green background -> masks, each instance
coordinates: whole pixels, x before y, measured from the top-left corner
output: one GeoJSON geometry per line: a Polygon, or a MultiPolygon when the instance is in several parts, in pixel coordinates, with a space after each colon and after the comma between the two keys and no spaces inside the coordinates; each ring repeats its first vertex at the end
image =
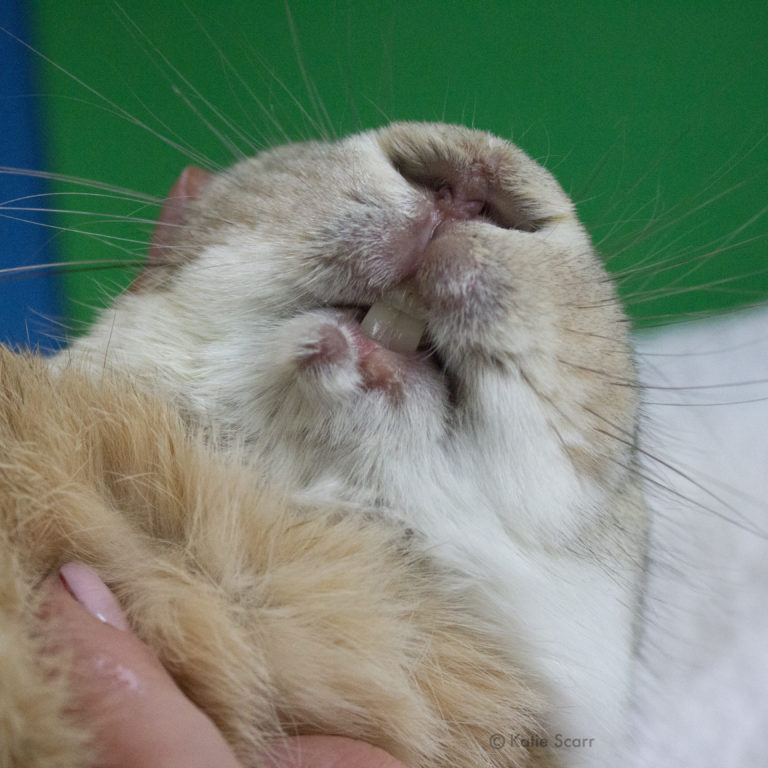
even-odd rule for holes
{"type": "MultiPolygon", "coordinates": [[[[46,93],[48,151],[52,170],[163,196],[189,158],[161,138],[189,147],[211,165],[228,165],[236,156],[233,145],[247,152],[277,142],[357,131],[394,119],[441,120],[470,124],[512,139],[552,170],[575,201],[610,269],[617,274],[630,312],[639,322],[656,323],[738,303],[755,303],[768,297],[768,214],[768,2],[471,2],[465,1],[361,2],[151,2],[131,0],[120,6],[92,0],[37,0],[32,5],[38,32],[35,47],[74,77],[40,60],[41,89],[46,93]]],[[[113,214],[152,218],[157,211],[134,202],[65,195],[56,204],[94,214],[60,217],[61,226],[90,233],[64,232],[58,236],[66,258],[79,261],[141,256],[151,226],[113,222],[113,214]]],[[[82,320],[131,277],[124,270],[80,269],[69,272],[67,286],[72,316],[82,320]]]]}

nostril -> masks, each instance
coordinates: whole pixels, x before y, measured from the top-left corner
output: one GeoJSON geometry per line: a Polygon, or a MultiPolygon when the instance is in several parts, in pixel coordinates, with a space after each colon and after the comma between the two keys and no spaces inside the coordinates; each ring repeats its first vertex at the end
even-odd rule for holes
{"type": "Polygon", "coordinates": [[[468,199],[462,190],[456,191],[452,185],[447,182],[442,182],[435,188],[435,204],[443,219],[467,220],[483,216],[487,208],[487,202],[483,199],[468,199]]]}
{"type": "Polygon", "coordinates": [[[450,204],[454,198],[454,194],[453,187],[447,182],[440,182],[435,189],[435,196],[436,200],[439,204],[444,203],[450,204]]]}
{"type": "Polygon", "coordinates": [[[438,218],[443,221],[461,221],[481,219],[503,229],[514,229],[527,232],[536,232],[545,222],[536,220],[528,211],[528,202],[524,196],[517,197],[507,190],[502,189],[499,180],[499,171],[494,162],[475,161],[462,163],[452,163],[446,158],[419,161],[400,156],[390,158],[395,170],[409,183],[427,192],[430,197],[438,218]]]}
{"type": "Polygon", "coordinates": [[[486,206],[485,200],[453,200],[446,202],[438,198],[437,203],[437,207],[444,219],[463,220],[469,220],[483,216],[486,206]]]}
{"type": "Polygon", "coordinates": [[[460,202],[460,206],[464,214],[464,218],[476,218],[483,215],[487,207],[486,201],[481,199],[479,200],[468,200],[460,202]]]}

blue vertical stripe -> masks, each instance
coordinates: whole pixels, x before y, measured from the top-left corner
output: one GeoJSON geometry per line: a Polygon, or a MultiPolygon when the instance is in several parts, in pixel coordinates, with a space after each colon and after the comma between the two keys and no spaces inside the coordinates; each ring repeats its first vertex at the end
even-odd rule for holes
{"type": "MultiPolygon", "coordinates": [[[[45,183],[41,179],[0,172],[0,343],[50,349],[57,347],[55,339],[61,332],[56,320],[60,317],[62,304],[60,282],[54,274],[9,273],[2,270],[28,265],[52,263],[57,259],[52,241],[53,230],[39,225],[46,221],[46,215],[31,211],[10,211],[12,207],[40,208],[47,204],[45,183]]],[[[35,81],[33,54],[10,37],[0,32],[0,116],[0,165],[17,168],[38,169],[44,168],[44,154],[41,144],[39,89],[35,81]]],[[[0,26],[26,42],[32,39],[28,16],[23,0],[1,0],[0,5],[0,26]]]]}

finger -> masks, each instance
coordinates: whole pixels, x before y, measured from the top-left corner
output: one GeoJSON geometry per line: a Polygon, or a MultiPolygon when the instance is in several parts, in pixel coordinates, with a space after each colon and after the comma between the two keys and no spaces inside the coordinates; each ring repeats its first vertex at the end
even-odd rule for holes
{"type": "Polygon", "coordinates": [[[304,736],[286,739],[273,753],[272,762],[268,762],[266,768],[406,768],[405,765],[382,750],[367,743],[344,737],[319,735],[315,736],[304,736]]]}
{"type": "Polygon", "coordinates": [[[94,733],[100,768],[211,768],[237,768],[239,764],[213,723],[183,695],[149,648],[128,630],[128,624],[115,598],[94,572],[82,564],[70,563],[49,579],[45,587],[47,592],[42,615],[48,645],[72,655],[71,683],[75,713],[94,733]]]}

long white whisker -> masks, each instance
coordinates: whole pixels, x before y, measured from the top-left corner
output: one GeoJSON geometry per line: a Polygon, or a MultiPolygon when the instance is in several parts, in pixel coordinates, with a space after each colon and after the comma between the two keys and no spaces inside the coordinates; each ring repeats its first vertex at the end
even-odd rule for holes
{"type": "Polygon", "coordinates": [[[69,183],[115,194],[137,202],[144,202],[158,204],[163,202],[161,198],[151,195],[82,177],[78,177],[54,172],[18,168],[6,166],[0,166],[0,174],[5,174],[46,179],[64,183],[69,183]]]}
{"type": "Polygon", "coordinates": [[[321,128],[323,138],[328,140],[335,135],[333,124],[317,91],[307,72],[302,53],[300,43],[291,11],[288,0],[284,0],[285,11],[294,48],[295,55],[308,96],[313,107],[318,117],[321,128]]]}
{"type": "MultiPolygon", "coordinates": [[[[231,124],[215,106],[207,99],[189,81],[150,40],[146,34],[128,14],[120,4],[116,3],[116,7],[119,11],[124,26],[138,43],[143,45],[145,53],[149,45],[153,53],[190,91],[207,109],[229,129],[233,128],[231,124]]],[[[201,122],[221,143],[235,158],[245,158],[245,153],[230,139],[218,130],[189,99],[171,79],[164,68],[157,65],[148,53],[148,58],[152,61],[165,80],[169,83],[173,91],[186,105],[190,110],[201,122]]]]}
{"type": "Polygon", "coordinates": [[[127,122],[145,130],[167,145],[175,149],[185,156],[189,157],[189,150],[181,144],[156,130],[108,98],[74,74],[45,55],[5,28],[0,26],[0,30],[51,66],[58,70],[87,91],[95,96],[114,110],[116,115],[127,122]]]}
{"type": "MultiPolygon", "coordinates": [[[[290,137],[273,114],[256,95],[250,85],[231,62],[222,47],[214,40],[207,27],[185,2],[185,9],[194,20],[199,28],[218,55],[220,60],[228,71],[234,75],[237,81],[267,119],[278,131],[286,142],[290,141],[290,137]]],[[[230,127],[236,134],[254,153],[259,148],[245,132],[230,123],[230,127]]],[[[262,139],[266,142],[266,135],[261,130],[262,139]]]]}

